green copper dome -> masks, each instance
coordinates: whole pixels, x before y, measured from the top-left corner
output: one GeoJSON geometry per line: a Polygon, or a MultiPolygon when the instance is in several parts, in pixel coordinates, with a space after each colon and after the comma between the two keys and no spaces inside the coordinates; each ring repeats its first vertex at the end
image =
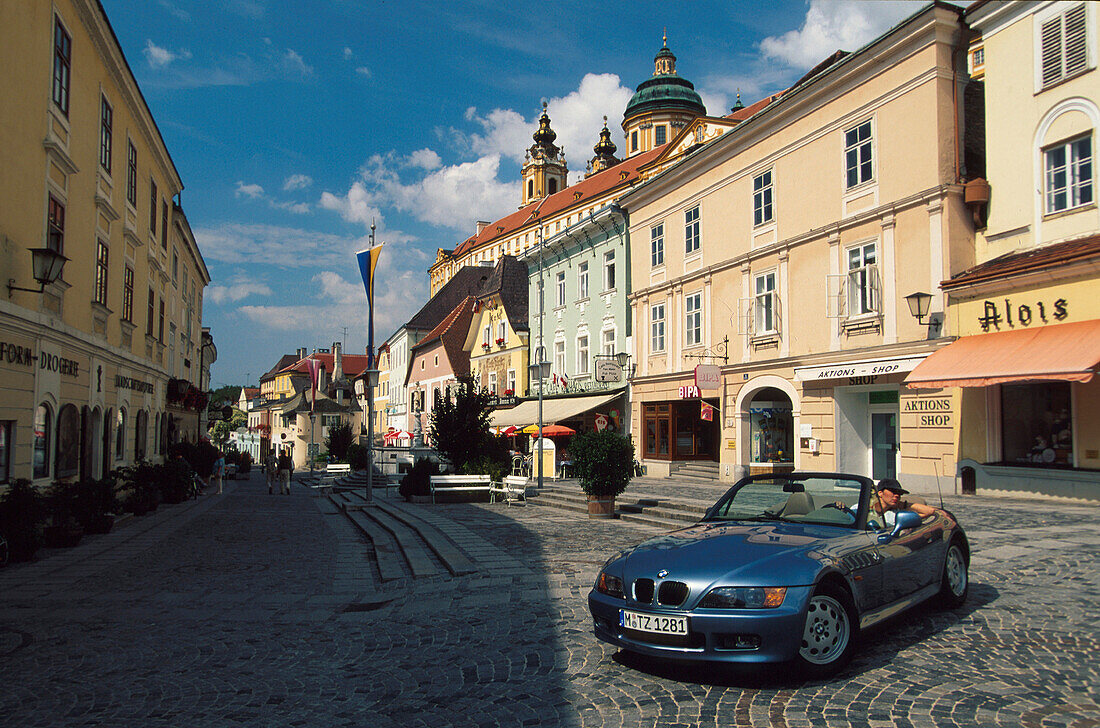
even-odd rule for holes
{"type": "Polygon", "coordinates": [[[677,75],[675,71],[675,57],[668,48],[666,39],[665,45],[659,50],[654,59],[655,69],[654,75],[639,85],[624,112],[624,120],[647,112],[669,110],[686,110],[698,115],[706,115],[706,108],[691,82],[677,75]]]}

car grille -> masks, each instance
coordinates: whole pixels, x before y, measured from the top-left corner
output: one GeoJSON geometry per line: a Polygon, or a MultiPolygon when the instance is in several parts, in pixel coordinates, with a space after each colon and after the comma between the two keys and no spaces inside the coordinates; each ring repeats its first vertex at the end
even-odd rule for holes
{"type": "Polygon", "coordinates": [[[688,587],[684,582],[674,581],[661,582],[658,592],[658,603],[665,606],[680,606],[686,601],[688,594],[688,587]]]}
{"type": "Polygon", "coordinates": [[[634,597],[637,602],[648,604],[652,603],[654,594],[655,584],[652,579],[642,578],[634,581],[634,597]]]}

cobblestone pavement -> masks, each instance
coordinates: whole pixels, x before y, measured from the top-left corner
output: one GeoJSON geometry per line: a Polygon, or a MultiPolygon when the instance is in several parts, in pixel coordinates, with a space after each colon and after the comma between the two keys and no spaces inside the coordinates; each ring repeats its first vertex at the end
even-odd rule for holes
{"type": "Polygon", "coordinates": [[[971,597],[961,609],[945,612],[922,608],[865,635],[854,661],[835,681],[804,683],[779,670],[745,672],[674,668],[629,657],[594,639],[590,632],[585,597],[599,566],[611,553],[655,533],[655,529],[545,508],[455,504],[423,507],[480,566],[476,575],[380,582],[371,545],[331,505],[296,486],[291,496],[268,495],[258,473],[249,481],[228,482],[225,494],[160,509],[79,546],[0,571],[0,726],[499,726],[1040,726],[1081,728],[1100,725],[1100,571],[1098,567],[1100,508],[1035,501],[949,499],[948,505],[967,527],[974,550],[971,597]]]}

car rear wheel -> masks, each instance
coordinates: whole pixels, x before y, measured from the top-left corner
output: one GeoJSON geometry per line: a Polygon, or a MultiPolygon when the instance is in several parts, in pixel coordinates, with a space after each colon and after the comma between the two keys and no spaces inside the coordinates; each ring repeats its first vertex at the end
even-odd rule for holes
{"type": "Polygon", "coordinates": [[[809,602],[797,661],[803,673],[811,677],[826,677],[836,673],[851,659],[858,625],[852,600],[846,591],[824,583],[816,588],[809,602]]]}
{"type": "Polygon", "coordinates": [[[960,543],[956,540],[949,545],[945,559],[938,601],[945,608],[955,608],[960,606],[965,602],[968,592],[969,583],[968,574],[968,564],[966,555],[960,543]]]}

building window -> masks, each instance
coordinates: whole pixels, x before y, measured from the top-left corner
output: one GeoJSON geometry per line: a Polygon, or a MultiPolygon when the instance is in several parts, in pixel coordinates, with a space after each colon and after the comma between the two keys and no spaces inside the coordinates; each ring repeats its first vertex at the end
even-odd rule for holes
{"type": "Polygon", "coordinates": [[[566,301],[566,287],[565,282],[566,276],[565,272],[558,272],[556,276],[557,292],[557,306],[564,306],[566,301]]]}
{"type": "Polygon", "coordinates": [[[133,305],[134,283],[134,270],[127,265],[124,270],[124,283],[122,313],[122,320],[133,323],[133,305]]]}
{"type": "Polygon", "coordinates": [[[325,428],[335,427],[341,425],[341,415],[337,414],[329,414],[325,415],[322,415],[322,427],[325,428]]]}
{"type": "Polygon", "coordinates": [[[129,204],[136,207],[137,193],[137,151],[132,142],[128,141],[127,176],[127,191],[126,196],[129,204]]]}
{"type": "Polygon", "coordinates": [[[52,91],[52,100],[67,118],[69,109],[71,70],[71,38],[63,26],[59,18],[55,17],[54,50],[54,61],[52,91]]]}
{"type": "Polygon", "coordinates": [[[655,225],[651,229],[651,265],[656,268],[664,265],[664,228],[663,223],[655,225]]]}
{"type": "MultiPolygon", "coordinates": [[[[148,416],[147,412],[140,409],[136,416],[135,427],[135,436],[134,461],[139,462],[145,458],[147,442],[148,416]]],[[[284,427],[288,426],[284,422],[284,427]]]]}
{"type": "Polygon", "coordinates": [[[57,420],[57,433],[55,461],[55,478],[65,478],[77,474],[79,470],[81,417],[76,405],[68,404],[60,408],[57,420]]]}
{"type": "Polygon", "coordinates": [[[578,375],[587,375],[589,371],[589,338],[586,334],[577,337],[577,367],[576,371],[578,375]]]}
{"type": "Polygon", "coordinates": [[[666,143],[667,139],[667,127],[663,125],[655,126],[655,146],[660,146],[666,143]]]}
{"type": "Polygon", "coordinates": [[[51,250],[64,254],[65,206],[51,194],[48,201],[48,223],[47,246],[51,250]]]}
{"type": "Polygon", "coordinates": [[[100,164],[103,169],[109,174],[111,173],[112,129],[112,120],[113,114],[112,109],[106,98],[101,96],[100,164]]]}
{"type": "Polygon", "coordinates": [[[36,408],[35,417],[33,423],[33,475],[34,479],[48,477],[50,473],[50,463],[49,456],[52,419],[50,407],[43,403],[36,408]]]}
{"type": "Polygon", "coordinates": [[[509,369],[507,372],[507,387],[506,392],[510,392],[515,395],[516,387],[516,369],[509,369]]]}
{"type": "Polygon", "coordinates": [[[700,211],[698,206],[690,209],[685,212],[685,254],[689,255],[700,250],[700,211]]]}
{"type": "Polygon", "coordinates": [[[502,345],[507,344],[507,328],[506,323],[502,321],[498,323],[498,327],[497,338],[502,345]]]}
{"type": "Polygon", "coordinates": [[[150,196],[149,231],[155,235],[157,228],[157,210],[158,194],[156,182],[150,179],[150,196]]]}
{"type": "Polygon", "coordinates": [[[94,302],[106,306],[107,302],[108,270],[109,248],[102,240],[98,241],[95,274],[94,302]]]}
{"type": "Polygon", "coordinates": [[[1019,464],[1031,467],[1067,467],[1073,465],[1073,431],[1071,385],[1067,383],[1038,383],[1034,384],[1001,384],[1001,397],[1003,461],[1008,464],[1019,464]]]}
{"type": "Polygon", "coordinates": [[[608,329],[601,332],[601,354],[608,356],[612,355],[616,353],[616,343],[615,345],[616,333],[614,329],[608,329]]]}
{"type": "Polygon", "coordinates": [[[1041,83],[1044,88],[1070,77],[1088,68],[1088,52],[1086,10],[1084,4],[1080,4],[1042,23],[1040,32],[1041,40],[1041,83]]]}
{"type": "Polygon", "coordinates": [[[11,475],[11,456],[13,444],[12,438],[14,429],[14,421],[8,420],[4,420],[0,422],[0,483],[5,483],[9,482],[11,475]]]}
{"type": "Polygon", "coordinates": [[[177,250],[173,249],[172,254],[172,261],[171,266],[173,283],[178,283],[179,263],[179,258],[177,250]]]}
{"type": "Polygon", "coordinates": [[[614,290],[616,286],[615,273],[615,251],[609,251],[604,254],[604,290],[609,291],[614,290]]]}
{"type": "Polygon", "coordinates": [[[579,271],[579,275],[578,282],[579,286],[578,297],[580,299],[585,299],[589,297],[589,293],[588,262],[581,262],[578,267],[579,271]]]}
{"type": "Polygon", "coordinates": [[[488,378],[488,387],[490,395],[497,395],[497,374],[494,372],[490,372],[488,378]]]}
{"type": "Polygon", "coordinates": [[[566,349],[564,341],[556,341],[554,345],[554,371],[560,374],[566,374],[565,365],[566,349]]]}
{"type": "Polygon", "coordinates": [[[154,332],[155,312],[156,312],[155,301],[155,292],[151,287],[148,293],[147,324],[146,335],[152,337],[154,332]]]}
{"type": "Polygon", "coordinates": [[[165,314],[165,302],[162,297],[159,303],[159,311],[158,340],[162,345],[164,342],[165,314]]]}
{"type": "Polygon", "coordinates": [[[685,345],[690,346],[697,345],[702,342],[702,295],[701,292],[685,296],[685,345]]]}
{"type": "Polygon", "coordinates": [[[760,225],[773,220],[773,198],[772,171],[769,170],[753,178],[753,191],[754,225],[760,225]]]}
{"type": "Polygon", "coordinates": [[[631,152],[638,152],[638,134],[637,130],[633,130],[631,134],[631,152]]]}
{"type": "Polygon", "coordinates": [[[869,120],[846,131],[845,136],[845,149],[846,183],[847,188],[852,188],[869,181],[873,178],[872,135],[872,128],[871,121],[869,120]]]}
{"type": "Polygon", "coordinates": [[[875,242],[848,249],[848,259],[847,300],[849,317],[879,312],[878,273],[875,242]]]}
{"type": "Polygon", "coordinates": [[[116,430],[115,437],[115,460],[120,461],[124,459],[125,455],[125,444],[126,414],[125,409],[121,408],[117,414],[116,430]]]}
{"type": "Polygon", "coordinates": [[[1047,149],[1044,154],[1045,158],[1046,211],[1050,214],[1089,204],[1094,201],[1093,190],[1093,168],[1091,136],[1087,136],[1047,149]]]}
{"type": "Polygon", "coordinates": [[[167,250],[168,231],[169,209],[167,201],[162,201],[161,205],[162,213],[161,242],[163,249],[167,250]]]}
{"type": "Polygon", "coordinates": [[[656,352],[663,352],[665,349],[665,306],[662,302],[661,304],[654,304],[651,308],[651,351],[656,352]]]}
{"type": "Polygon", "coordinates": [[[776,321],[775,278],[775,272],[770,272],[765,274],[757,276],[755,280],[754,317],[754,334],[768,333],[777,331],[776,321]]]}

